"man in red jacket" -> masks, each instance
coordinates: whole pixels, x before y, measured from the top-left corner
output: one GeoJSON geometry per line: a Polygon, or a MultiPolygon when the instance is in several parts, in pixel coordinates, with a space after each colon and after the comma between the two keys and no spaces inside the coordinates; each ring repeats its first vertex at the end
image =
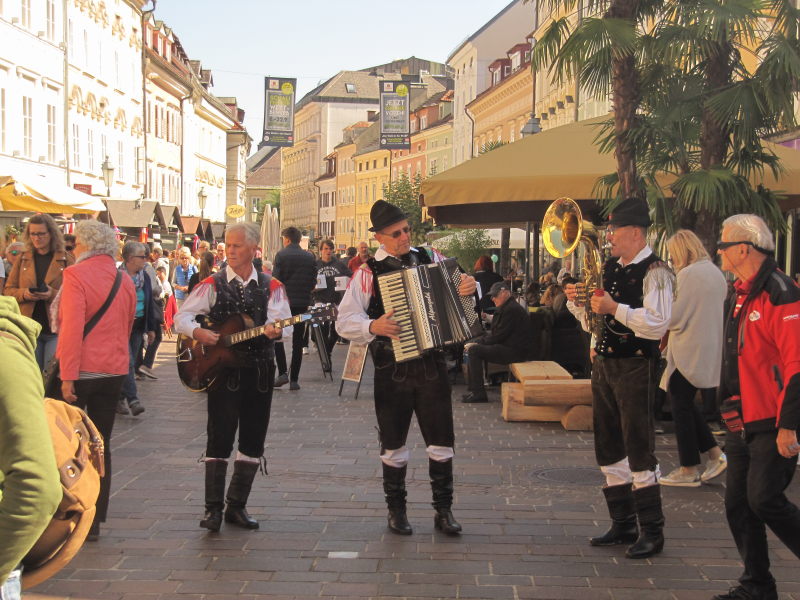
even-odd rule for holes
{"type": "Polygon", "coordinates": [[[800,450],[796,431],[800,423],[800,288],[780,270],[771,255],[774,249],[773,236],[764,221],[755,215],[744,214],[731,217],[723,223],[722,241],[717,244],[723,270],[735,275],[734,291],[727,301],[720,396],[728,430],[726,444],[728,464],[725,504],[728,523],[745,567],[738,586],[713,597],[717,600],[777,600],[776,582],[770,571],[765,524],[796,556],[800,557],[800,511],[784,494],[794,475],[800,450]]]}

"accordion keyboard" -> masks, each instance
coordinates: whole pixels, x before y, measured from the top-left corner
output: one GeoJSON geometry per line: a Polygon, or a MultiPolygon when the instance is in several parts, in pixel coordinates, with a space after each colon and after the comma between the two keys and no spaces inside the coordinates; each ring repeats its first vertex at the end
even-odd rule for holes
{"type": "Polygon", "coordinates": [[[414,332],[412,311],[406,295],[403,274],[408,271],[398,271],[381,276],[378,281],[385,311],[395,310],[392,317],[402,329],[398,340],[393,339],[392,344],[396,362],[411,360],[421,355],[414,332]]]}

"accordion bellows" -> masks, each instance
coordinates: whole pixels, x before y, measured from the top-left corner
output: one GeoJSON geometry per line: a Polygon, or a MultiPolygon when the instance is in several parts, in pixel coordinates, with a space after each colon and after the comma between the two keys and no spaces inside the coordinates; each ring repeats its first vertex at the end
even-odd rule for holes
{"type": "Polygon", "coordinates": [[[455,259],[446,259],[437,263],[427,264],[378,275],[378,283],[385,311],[394,310],[393,318],[401,326],[401,333],[398,340],[391,340],[396,362],[403,362],[420,357],[425,351],[463,343],[484,333],[476,310],[474,296],[462,297],[458,293],[461,272],[455,259]]]}

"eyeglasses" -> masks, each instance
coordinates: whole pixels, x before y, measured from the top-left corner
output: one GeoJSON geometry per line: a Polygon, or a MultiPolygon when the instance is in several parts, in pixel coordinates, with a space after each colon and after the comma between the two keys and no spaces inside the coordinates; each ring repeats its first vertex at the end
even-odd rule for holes
{"type": "Polygon", "coordinates": [[[49,232],[29,232],[29,236],[34,237],[42,237],[50,235],[49,232]]]}
{"type": "Polygon", "coordinates": [[[75,247],[73,246],[65,246],[66,251],[73,251],[75,247]]]}
{"type": "Polygon", "coordinates": [[[401,229],[395,231],[390,234],[384,233],[382,233],[382,235],[386,235],[394,239],[398,239],[401,235],[410,233],[411,229],[411,227],[410,226],[406,226],[401,229]]]}
{"type": "Polygon", "coordinates": [[[609,235],[615,235],[618,230],[622,229],[628,226],[618,226],[610,225],[606,227],[606,234],[609,235]]]}
{"type": "Polygon", "coordinates": [[[132,258],[147,259],[147,256],[145,255],[134,255],[130,257],[132,258]]]}

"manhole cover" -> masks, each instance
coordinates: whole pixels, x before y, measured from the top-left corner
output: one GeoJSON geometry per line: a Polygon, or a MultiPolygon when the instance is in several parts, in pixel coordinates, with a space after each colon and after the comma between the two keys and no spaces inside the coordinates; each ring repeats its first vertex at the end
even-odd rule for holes
{"type": "Polygon", "coordinates": [[[531,478],[551,483],[570,484],[575,484],[593,486],[601,485],[605,482],[605,478],[599,468],[579,467],[574,467],[570,468],[551,468],[535,470],[531,474],[531,478]]]}

